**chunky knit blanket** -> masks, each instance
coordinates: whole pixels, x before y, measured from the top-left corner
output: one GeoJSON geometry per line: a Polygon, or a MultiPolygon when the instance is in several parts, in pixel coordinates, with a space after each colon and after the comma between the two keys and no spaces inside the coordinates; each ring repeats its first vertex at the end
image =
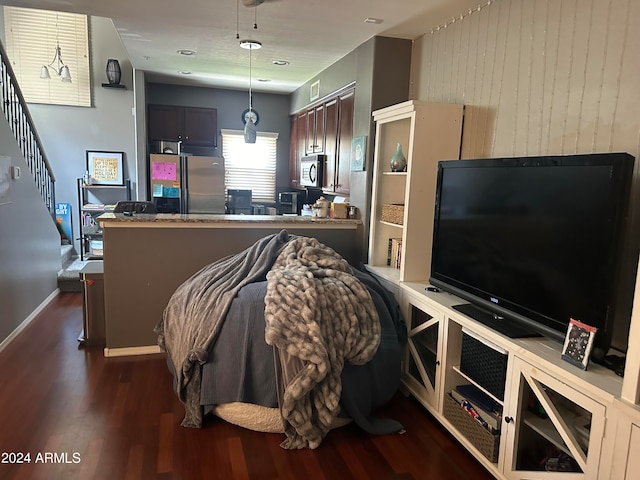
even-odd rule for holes
{"type": "Polygon", "coordinates": [[[360,365],[372,359],[379,345],[381,328],[378,314],[367,288],[355,277],[348,263],[334,251],[312,238],[297,237],[287,242],[267,275],[267,293],[265,297],[265,336],[267,343],[278,347],[283,370],[287,371],[282,394],[279,401],[287,438],[281,445],[285,448],[316,448],[329,430],[333,420],[338,414],[342,388],[341,374],[345,361],[360,365]],[[291,364],[296,365],[295,371],[291,372],[291,364]]]}

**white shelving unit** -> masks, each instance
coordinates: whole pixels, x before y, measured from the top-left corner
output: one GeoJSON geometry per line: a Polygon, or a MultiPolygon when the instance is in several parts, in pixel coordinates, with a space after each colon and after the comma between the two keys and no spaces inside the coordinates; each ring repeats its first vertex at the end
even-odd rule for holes
{"type": "Polygon", "coordinates": [[[424,252],[430,252],[434,207],[437,167],[437,161],[458,159],[460,153],[464,106],[454,104],[438,104],[411,100],[373,112],[376,129],[368,267],[373,273],[392,282],[429,279],[430,258],[424,252]],[[382,220],[382,211],[385,204],[404,204],[404,217],[401,225],[382,220]],[[402,251],[400,268],[387,265],[389,254],[389,241],[393,238],[402,239],[402,251]],[[391,172],[390,160],[399,142],[408,163],[406,172],[391,172]]]}
{"type": "MultiPolygon", "coordinates": [[[[498,479],[596,479],[629,480],[636,477],[640,462],[637,455],[640,439],[640,350],[630,348],[624,380],[604,367],[591,363],[585,372],[561,359],[561,343],[542,337],[531,339],[510,339],[453,309],[453,305],[466,302],[450,294],[425,291],[430,273],[430,256],[438,160],[458,159],[461,142],[463,106],[410,101],[373,112],[376,128],[368,268],[398,299],[406,319],[409,336],[403,367],[403,386],[414,396],[498,479]],[[461,371],[462,327],[507,352],[507,363],[504,400],[496,399],[503,408],[500,431],[492,448],[495,455],[489,460],[484,444],[479,448],[477,438],[464,428],[457,428],[443,412],[457,406],[448,395],[459,384],[472,384],[489,393],[482,385],[461,371]],[[387,265],[389,238],[400,238],[403,243],[400,269],[387,265]],[[389,161],[398,142],[402,145],[408,164],[407,172],[391,172],[389,161]],[[384,204],[404,204],[402,225],[381,220],[384,204]],[[531,403],[537,405],[544,413],[531,408],[531,403]]],[[[640,318],[634,308],[629,339],[640,338],[640,318]]],[[[640,268],[635,295],[635,307],[640,306],[640,268]]]]}
{"type": "Polygon", "coordinates": [[[400,282],[400,300],[410,334],[421,332],[413,318],[428,319],[429,326],[437,326],[437,349],[433,356],[420,356],[409,346],[403,373],[403,384],[492,474],[501,479],[586,479],[609,478],[612,449],[603,439],[610,438],[611,445],[616,435],[616,422],[607,420],[616,417],[614,405],[622,390],[622,379],[606,368],[592,364],[585,372],[561,359],[561,343],[545,338],[511,339],[452,309],[453,305],[466,302],[448,293],[425,291],[425,282],[400,282]],[[447,394],[459,384],[473,384],[502,405],[502,422],[496,445],[497,459],[488,458],[476,435],[453,421],[445,414],[447,394]],[[463,329],[506,352],[507,364],[504,400],[494,397],[483,384],[460,370],[463,329]],[[425,372],[433,370],[433,382],[425,381],[425,372]]]}

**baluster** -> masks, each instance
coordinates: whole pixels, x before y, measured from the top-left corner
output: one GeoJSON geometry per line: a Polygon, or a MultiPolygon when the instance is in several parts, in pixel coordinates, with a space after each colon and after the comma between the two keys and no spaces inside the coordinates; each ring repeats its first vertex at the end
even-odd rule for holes
{"type": "Polygon", "coordinates": [[[0,103],[3,113],[25,159],[44,202],[53,216],[55,209],[55,182],[46,157],[34,128],[28,109],[18,86],[14,80],[14,75],[3,48],[0,44],[0,103]]]}

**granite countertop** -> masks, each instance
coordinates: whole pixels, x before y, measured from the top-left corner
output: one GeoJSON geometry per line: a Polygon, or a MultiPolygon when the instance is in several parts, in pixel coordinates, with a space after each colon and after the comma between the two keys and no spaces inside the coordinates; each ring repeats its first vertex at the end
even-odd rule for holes
{"type": "Polygon", "coordinates": [[[332,225],[351,226],[355,227],[362,224],[361,220],[355,219],[341,219],[312,217],[308,216],[270,215],[238,215],[216,214],[134,214],[130,216],[119,213],[104,213],[97,218],[102,227],[119,224],[141,223],[164,224],[239,224],[252,225],[257,227],[261,225],[266,226],[277,224],[284,224],[294,226],[319,225],[331,226],[332,225]]]}

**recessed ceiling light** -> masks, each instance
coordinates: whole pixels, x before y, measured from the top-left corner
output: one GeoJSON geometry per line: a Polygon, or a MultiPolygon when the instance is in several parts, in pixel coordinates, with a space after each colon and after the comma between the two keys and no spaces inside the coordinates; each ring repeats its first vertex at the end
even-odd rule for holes
{"type": "Polygon", "coordinates": [[[190,56],[195,54],[195,51],[190,50],[186,49],[179,49],[181,50],[177,50],[177,53],[181,55],[190,56]]]}
{"type": "Polygon", "coordinates": [[[271,80],[272,79],[260,78],[255,79],[259,82],[270,82],[271,80]]]}
{"type": "Polygon", "coordinates": [[[191,71],[187,71],[182,70],[180,71],[176,72],[182,75],[189,75],[193,73],[191,71]]]}
{"type": "Polygon", "coordinates": [[[273,59],[272,64],[279,66],[284,66],[289,64],[291,62],[289,62],[285,60],[274,60],[273,59]]]}
{"type": "Polygon", "coordinates": [[[255,40],[251,40],[247,39],[245,40],[241,40],[240,43],[240,47],[244,49],[260,49],[262,46],[261,42],[255,40]]]}
{"type": "Polygon", "coordinates": [[[375,24],[379,24],[383,23],[384,20],[382,19],[367,17],[366,19],[365,17],[364,23],[375,24]]]}

